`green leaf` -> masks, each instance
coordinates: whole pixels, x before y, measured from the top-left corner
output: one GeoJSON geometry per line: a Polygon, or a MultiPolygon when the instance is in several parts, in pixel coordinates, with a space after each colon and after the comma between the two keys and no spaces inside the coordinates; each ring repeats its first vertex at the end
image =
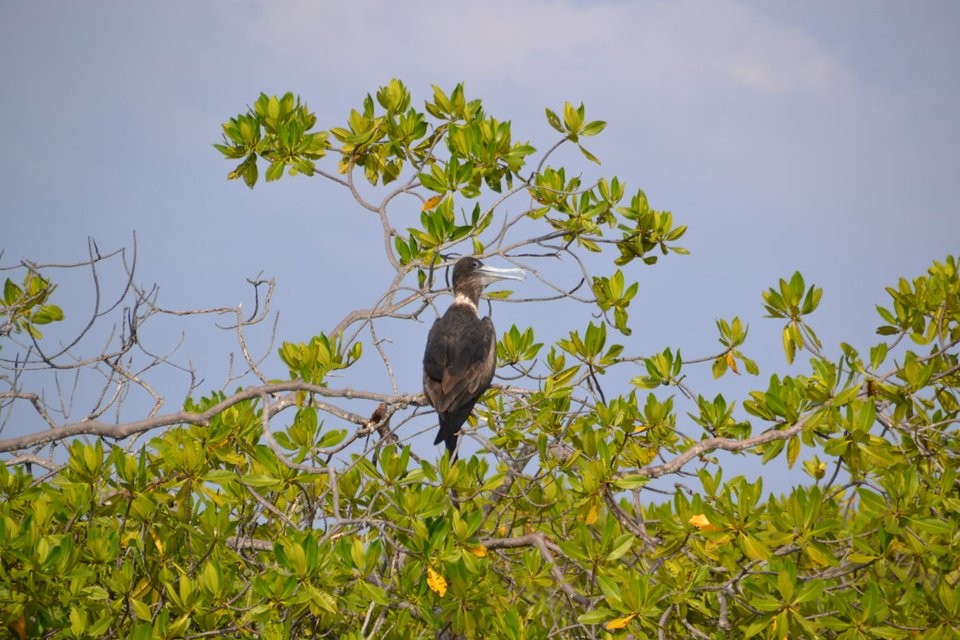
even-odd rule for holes
{"type": "Polygon", "coordinates": [[[282,176],[286,165],[285,161],[279,160],[270,164],[266,172],[265,177],[268,182],[279,180],[282,176]]]}
{"type": "Polygon", "coordinates": [[[11,280],[8,277],[5,282],[4,293],[5,302],[7,306],[11,306],[22,296],[22,289],[11,280]]]}
{"type": "Polygon", "coordinates": [[[580,615],[577,619],[579,623],[584,624],[592,624],[590,625],[600,624],[611,618],[615,617],[616,614],[612,610],[604,608],[599,608],[588,611],[580,615]]]}
{"type": "Polygon", "coordinates": [[[258,168],[255,155],[251,155],[238,167],[239,175],[244,181],[247,187],[252,189],[255,185],[258,179],[258,168]]]}
{"type": "Polygon", "coordinates": [[[606,575],[598,575],[596,578],[598,585],[603,594],[607,597],[608,602],[618,602],[622,600],[621,586],[611,577],[606,575]]]}
{"type": "Polygon", "coordinates": [[[614,542],[613,548],[607,556],[606,559],[607,562],[614,562],[618,560],[628,552],[636,539],[633,535],[628,533],[623,535],[614,542]]]}
{"type": "Polygon", "coordinates": [[[577,145],[583,155],[589,160],[600,166],[601,163],[599,159],[581,145],[577,145]]]}
{"type": "Polygon", "coordinates": [[[870,349],[870,355],[871,365],[873,369],[878,369],[884,361],[886,357],[888,349],[887,344],[884,342],[876,345],[870,349]]]}
{"type": "Polygon", "coordinates": [[[791,332],[792,325],[786,325],[782,331],[782,339],[783,347],[787,361],[790,365],[794,361],[796,352],[797,345],[794,341],[794,336],[792,330],[791,332]]]}
{"type": "Polygon", "coordinates": [[[570,102],[565,102],[563,112],[564,123],[566,131],[575,136],[580,132],[582,126],[584,113],[584,107],[582,103],[577,109],[570,102]]]}
{"type": "Polygon", "coordinates": [[[801,448],[801,442],[799,436],[793,436],[788,440],[787,447],[787,467],[792,469],[798,458],[801,448]]]}
{"type": "Polygon", "coordinates": [[[51,322],[64,320],[64,315],[62,309],[56,305],[45,305],[33,316],[32,321],[37,324],[47,324],[51,322]]]}
{"type": "Polygon", "coordinates": [[[152,621],[152,614],[148,605],[143,601],[131,598],[129,601],[131,607],[136,618],[143,621],[152,621]]]}
{"type": "Polygon", "coordinates": [[[755,538],[748,535],[741,535],[738,539],[745,554],[750,558],[754,560],[767,560],[770,554],[770,550],[755,538]]]}
{"type": "Polygon", "coordinates": [[[725,356],[721,356],[714,359],[711,369],[713,378],[716,379],[720,378],[727,371],[728,365],[725,356]]]}
{"type": "Polygon", "coordinates": [[[581,135],[586,136],[593,136],[598,134],[604,130],[607,124],[606,122],[602,121],[593,121],[584,126],[581,132],[581,135]]]}
{"type": "Polygon", "coordinates": [[[551,110],[548,107],[545,111],[547,120],[551,127],[559,132],[564,133],[563,125],[562,125],[559,116],[551,110]]]}
{"type": "Polygon", "coordinates": [[[633,490],[643,486],[649,482],[649,478],[648,477],[636,474],[627,474],[612,481],[613,486],[619,489],[626,490],[633,490]]]}

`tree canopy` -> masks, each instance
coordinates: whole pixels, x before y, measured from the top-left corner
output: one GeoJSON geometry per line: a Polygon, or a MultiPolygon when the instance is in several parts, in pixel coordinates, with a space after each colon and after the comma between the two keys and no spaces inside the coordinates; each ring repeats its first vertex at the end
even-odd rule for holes
{"type": "Polygon", "coordinates": [[[717,351],[688,358],[679,344],[649,354],[631,351],[639,276],[653,277],[663,256],[682,255],[685,226],[616,176],[586,180],[584,166],[600,162],[585,145],[606,126],[570,102],[544,113],[556,136],[536,149],[457,86],[417,103],[402,82],[393,80],[362,100],[341,125],[317,130],[318,117],[296,95],[259,96],[249,109],[224,123],[218,151],[233,162],[229,177],[251,186],[289,176],[315,177],[325,189],[346,189],[362,214],[379,219],[383,254],[394,275],[363,309],[342,309],[341,320],[305,343],[281,342],[275,353],[290,375],[269,379],[247,336],[253,326],[270,320],[273,281],[251,280],[256,308],[177,311],[163,308],[154,289],[139,284],[130,248],[104,254],[91,242],[88,259],[72,266],[92,273],[97,304],[74,338],[52,340],[43,333],[75,311],[57,306],[56,266],[25,262],[8,268],[0,309],[0,452],[0,608],[4,628],[14,637],[97,638],[306,637],[369,638],[586,638],[614,636],[676,638],[954,638],[960,625],[960,504],[958,420],[960,293],[957,258],[932,257],[927,273],[890,284],[888,304],[877,307],[877,342],[863,353],[847,343],[824,348],[811,322],[823,292],[800,274],[773,274],[757,301],[781,328],[784,371],[759,371],[747,327],[740,318],[717,319],[717,351]],[[455,462],[426,446],[436,422],[419,389],[400,386],[386,341],[393,332],[447,304],[446,268],[466,253],[491,258],[531,273],[535,289],[488,292],[493,305],[555,305],[570,322],[568,335],[546,345],[531,326],[499,326],[499,378],[478,404],[466,433],[480,450],[455,462]],[[205,387],[201,376],[150,350],[142,341],[157,316],[196,316],[216,318],[237,337],[236,372],[222,389],[205,387]],[[722,467],[732,459],[755,460],[774,470],[800,465],[808,478],[782,495],[722,467]],[[751,380],[755,389],[733,398],[687,378],[697,368],[751,380]],[[176,373],[190,380],[187,398],[164,398],[153,380],[176,373]],[[117,292],[104,290],[100,272],[117,268],[125,277],[117,292]],[[371,387],[370,367],[388,383],[371,387]]]}

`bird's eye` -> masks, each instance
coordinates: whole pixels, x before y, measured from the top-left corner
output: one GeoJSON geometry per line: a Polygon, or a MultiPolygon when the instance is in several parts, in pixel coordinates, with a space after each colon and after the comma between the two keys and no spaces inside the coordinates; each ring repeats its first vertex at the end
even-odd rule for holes
{"type": "Polygon", "coordinates": [[[473,260],[471,264],[471,268],[474,269],[480,268],[481,264],[479,260],[473,260]]]}

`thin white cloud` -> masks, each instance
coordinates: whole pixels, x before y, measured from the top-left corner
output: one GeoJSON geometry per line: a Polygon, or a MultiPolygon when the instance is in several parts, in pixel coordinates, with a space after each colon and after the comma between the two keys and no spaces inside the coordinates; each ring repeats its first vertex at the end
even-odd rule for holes
{"type": "MultiPolygon", "coordinates": [[[[852,88],[851,76],[833,55],[800,29],[775,22],[733,1],[627,2],[574,3],[569,0],[493,0],[481,3],[428,1],[403,4],[385,1],[335,2],[258,0],[257,9],[247,16],[247,26],[255,40],[266,43],[287,59],[310,60],[327,74],[396,73],[413,70],[421,74],[475,78],[502,78],[521,85],[552,83],[597,83],[622,86],[624,93],[651,96],[684,97],[706,90],[744,90],[761,94],[835,94],[852,88]]],[[[224,9],[233,12],[238,5],[224,4],[224,9]]]]}

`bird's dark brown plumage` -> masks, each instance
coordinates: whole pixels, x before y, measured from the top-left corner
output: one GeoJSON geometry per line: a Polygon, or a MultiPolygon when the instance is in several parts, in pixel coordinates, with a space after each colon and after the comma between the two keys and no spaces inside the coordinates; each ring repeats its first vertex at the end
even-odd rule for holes
{"type": "Polygon", "coordinates": [[[496,363],[496,337],[493,324],[489,317],[478,317],[477,306],[485,284],[501,279],[522,279],[522,271],[515,269],[491,269],[472,256],[458,260],[454,268],[453,284],[455,299],[444,315],[436,320],[429,333],[423,360],[423,385],[425,395],[438,414],[440,427],[434,444],[444,443],[451,456],[455,453],[460,429],[472,411],[478,399],[490,385],[494,375],[496,363]]]}

